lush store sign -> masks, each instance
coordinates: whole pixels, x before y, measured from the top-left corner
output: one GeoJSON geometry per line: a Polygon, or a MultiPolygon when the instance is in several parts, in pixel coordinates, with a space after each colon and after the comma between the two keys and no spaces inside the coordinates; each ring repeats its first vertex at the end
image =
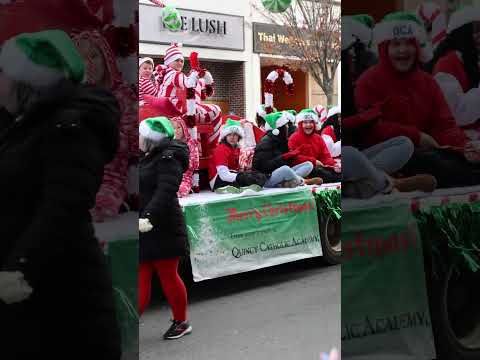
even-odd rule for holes
{"type": "Polygon", "coordinates": [[[181,43],[187,46],[209,48],[244,51],[244,18],[241,16],[237,16],[207,12],[182,9],[178,9],[181,15],[182,27],[177,31],[170,31],[163,24],[161,16],[161,9],[157,6],[153,6],[149,4],[140,4],[139,15],[142,20],[140,24],[140,41],[150,43],[169,44],[173,42],[181,43]]]}

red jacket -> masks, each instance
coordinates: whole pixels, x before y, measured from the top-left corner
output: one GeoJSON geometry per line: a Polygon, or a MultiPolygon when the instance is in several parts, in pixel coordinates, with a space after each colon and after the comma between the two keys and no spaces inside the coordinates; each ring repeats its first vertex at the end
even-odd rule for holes
{"type": "Polygon", "coordinates": [[[370,128],[364,139],[365,144],[370,146],[400,135],[409,137],[415,145],[419,145],[420,133],[424,132],[430,135],[441,145],[448,145],[462,148],[466,142],[464,133],[456,124],[440,88],[431,75],[423,71],[417,66],[407,74],[400,74],[392,67],[386,52],[387,43],[380,45],[380,62],[369,69],[358,79],[355,94],[356,109],[360,112],[376,107],[381,106],[382,110],[382,115],[370,128]]]}
{"type": "Polygon", "coordinates": [[[217,167],[222,165],[227,166],[230,171],[238,172],[239,170],[240,147],[234,148],[231,146],[224,143],[219,143],[215,149],[214,153],[209,163],[209,182],[217,175],[217,167]]]}
{"type": "Polygon", "coordinates": [[[288,146],[290,151],[301,148],[301,155],[297,156],[292,162],[292,165],[297,165],[307,161],[310,161],[315,168],[317,159],[325,165],[330,166],[334,166],[335,162],[330,153],[322,137],[314,132],[310,135],[305,134],[302,121],[300,122],[297,131],[291,135],[288,142],[288,146]]]}

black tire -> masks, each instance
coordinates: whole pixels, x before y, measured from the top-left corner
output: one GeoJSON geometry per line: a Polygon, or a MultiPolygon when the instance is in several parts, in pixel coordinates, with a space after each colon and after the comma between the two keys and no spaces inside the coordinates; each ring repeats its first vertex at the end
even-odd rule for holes
{"type": "Polygon", "coordinates": [[[430,277],[429,296],[433,330],[435,338],[437,360],[475,360],[480,359],[480,274],[475,274],[468,270],[462,270],[459,274],[454,271],[454,265],[452,264],[443,278],[430,277]]]}
{"type": "Polygon", "coordinates": [[[321,241],[323,256],[323,260],[326,264],[331,265],[335,265],[340,264],[342,259],[341,238],[341,221],[335,219],[330,215],[324,220],[320,221],[320,227],[321,241]]]}

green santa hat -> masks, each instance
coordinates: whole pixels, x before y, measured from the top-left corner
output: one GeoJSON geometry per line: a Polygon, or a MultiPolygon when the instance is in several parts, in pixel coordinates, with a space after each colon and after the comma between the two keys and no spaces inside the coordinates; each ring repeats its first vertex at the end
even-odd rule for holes
{"type": "Polygon", "coordinates": [[[455,30],[465,25],[476,21],[480,21],[480,7],[469,6],[465,6],[459,7],[456,11],[451,14],[448,24],[447,31],[448,34],[452,33],[455,30]]]}
{"type": "Polygon", "coordinates": [[[306,120],[309,121],[314,121],[316,125],[317,123],[318,125],[319,119],[318,115],[315,110],[311,109],[304,109],[298,113],[296,117],[296,120],[297,124],[306,120]]]}
{"type": "Polygon", "coordinates": [[[422,22],[414,13],[406,11],[400,11],[388,14],[383,18],[381,22],[376,25],[373,32],[373,40],[378,45],[385,41],[397,39],[416,39],[421,46],[420,59],[423,62],[428,62],[433,56],[433,52],[427,43],[427,35],[422,22]]]}
{"type": "Polygon", "coordinates": [[[359,15],[347,16],[342,17],[342,50],[346,50],[351,46],[357,41],[358,41],[364,44],[368,47],[370,47],[372,41],[372,37],[374,24],[374,19],[370,15],[364,14],[357,14],[359,15]]]}
{"type": "Polygon", "coordinates": [[[23,33],[11,38],[4,43],[0,53],[0,68],[10,79],[28,84],[34,87],[40,87],[51,86],[63,79],[67,79],[78,83],[82,81],[84,76],[84,64],[83,60],[69,36],[64,31],[58,30],[47,30],[34,33],[23,33]]]}
{"type": "Polygon", "coordinates": [[[266,115],[265,120],[266,121],[265,128],[266,131],[272,130],[272,134],[277,136],[279,133],[278,127],[279,128],[291,122],[291,118],[292,114],[286,111],[281,111],[283,112],[277,112],[266,115]]]}
{"type": "Polygon", "coordinates": [[[373,28],[375,24],[373,17],[367,14],[358,14],[351,17],[352,20],[351,25],[352,27],[350,31],[356,39],[368,47],[370,46],[372,39],[373,28]]]}
{"type": "Polygon", "coordinates": [[[227,136],[231,134],[236,134],[241,138],[242,138],[246,135],[244,135],[244,131],[241,125],[240,121],[238,121],[228,118],[230,119],[227,119],[220,132],[220,141],[221,141],[227,136]]]}
{"type": "MultiPolygon", "coordinates": [[[[263,104],[262,104],[257,107],[257,112],[256,110],[257,115],[261,117],[263,119],[265,119],[265,117],[267,114],[265,108],[267,107],[263,104]]],[[[273,108],[273,112],[277,112],[277,109],[275,108],[273,108]]]]}
{"type": "Polygon", "coordinates": [[[169,119],[165,117],[157,117],[153,118],[148,118],[144,120],[140,123],[139,130],[139,134],[143,137],[147,139],[155,141],[159,141],[165,138],[174,139],[175,135],[175,131],[169,119]]]}

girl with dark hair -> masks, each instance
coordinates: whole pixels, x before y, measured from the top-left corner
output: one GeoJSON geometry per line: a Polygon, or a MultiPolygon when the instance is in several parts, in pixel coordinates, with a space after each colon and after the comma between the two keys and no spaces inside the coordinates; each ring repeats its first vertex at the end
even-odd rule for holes
{"type": "Polygon", "coordinates": [[[355,67],[357,58],[353,56],[355,49],[355,44],[360,41],[369,42],[369,37],[363,36],[364,40],[356,36],[358,24],[352,22],[348,18],[344,18],[342,25],[342,35],[345,39],[342,45],[342,111],[342,143],[343,182],[342,194],[348,197],[365,198],[381,193],[389,193],[395,189],[399,191],[412,191],[416,190],[431,191],[435,188],[435,179],[430,176],[417,176],[400,179],[396,179],[390,176],[401,169],[409,160],[413,152],[413,144],[407,137],[396,137],[371,147],[364,148],[365,138],[371,129],[382,117],[382,113],[378,107],[358,113],[354,103],[355,67]],[[359,147],[365,149],[360,152],[359,147]]]}
{"type": "Polygon", "coordinates": [[[238,193],[248,189],[255,191],[260,191],[266,182],[266,176],[257,171],[240,172],[240,140],[245,136],[244,131],[239,121],[228,118],[222,127],[220,133],[220,141],[215,150],[209,165],[209,179],[211,190],[220,193],[238,193]]]}
{"type": "Polygon", "coordinates": [[[453,13],[450,19],[447,31],[447,38],[440,44],[435,53],[433,74],[443,93],[457,124],[463,128],[469,139],[476,140],[480,138],[480,124],[476,121],[480,119],[480,90],[479,86],[480,78],[479,58],[480,42],[480,8],[466,7],[453,13]]]}

